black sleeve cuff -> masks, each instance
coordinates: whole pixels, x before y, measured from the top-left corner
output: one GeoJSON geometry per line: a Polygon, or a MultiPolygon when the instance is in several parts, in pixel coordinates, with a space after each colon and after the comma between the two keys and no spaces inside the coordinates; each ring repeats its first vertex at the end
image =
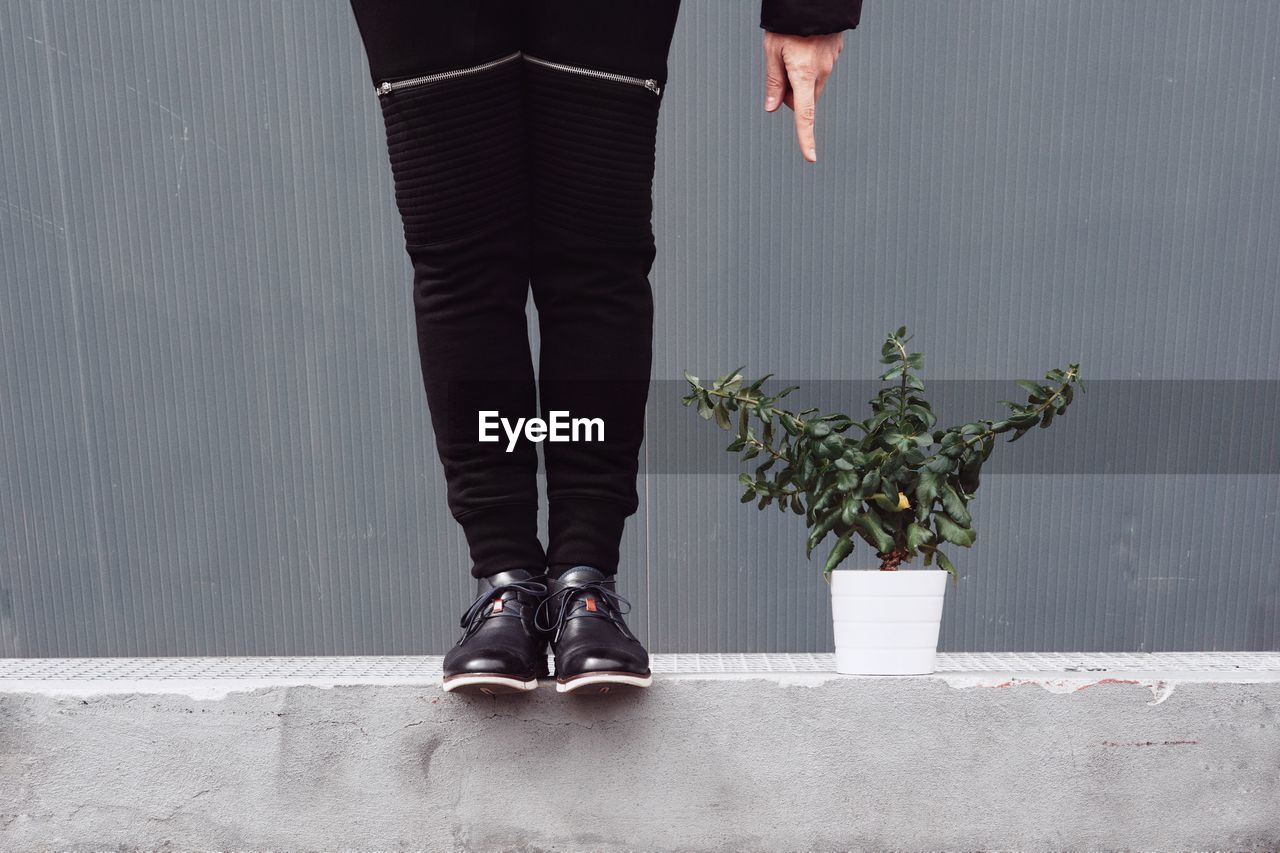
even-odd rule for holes
{"type": "Polygon", "coordinates": [[[828,34],[856,28],[859,22],[862,0],[761,0],[760,27],[774,33],[801,35],[828,34]]]}

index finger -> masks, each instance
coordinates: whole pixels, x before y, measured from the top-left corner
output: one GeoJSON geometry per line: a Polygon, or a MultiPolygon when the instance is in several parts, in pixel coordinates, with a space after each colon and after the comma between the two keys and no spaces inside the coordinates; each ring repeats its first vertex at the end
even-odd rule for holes
{"type": "Polygon", "coordinates": [[[809,162],[816,162],[815,119],[816,103],[815,76],[808,74],[789,74],[793,98],[797,139],[802,153],[809,162]]]}

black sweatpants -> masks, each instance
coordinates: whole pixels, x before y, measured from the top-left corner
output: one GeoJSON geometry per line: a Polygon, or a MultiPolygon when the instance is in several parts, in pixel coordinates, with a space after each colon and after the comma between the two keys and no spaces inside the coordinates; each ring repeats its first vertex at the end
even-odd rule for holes
{"type": "Polygon", "coordinates": [[[656,130],[679,0],[447,0],[409,3],[392,0],[351,0],[384,119],[397,205],[413,270],[413,298],[422,375],[451,512],[465,531],[476,578],[510,569],[585,564],[616,574],[624,522],[638,507],[636,484],[652,356],[653,302],[649,274],[656,253],[651,219],[656,130]],[[537,535],[537,455],[534,443],[521,436],[512,451],[502,428],[495,443],[479,441],[482,411],[511,422],[558,412],[603,423],[603,441],[544,441],[550,538],[544,551],[537,535]],[[535,380],[524,309],[530,287],[539,316],[540,359],[535,380]]]}

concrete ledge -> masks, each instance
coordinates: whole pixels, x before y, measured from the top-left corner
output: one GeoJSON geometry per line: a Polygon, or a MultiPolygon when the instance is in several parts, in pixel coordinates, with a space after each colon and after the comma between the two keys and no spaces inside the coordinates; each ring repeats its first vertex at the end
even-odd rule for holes
{"type": "Polygon", "coordinates": [[[655,685],[627,697],[573,697],[542,689],[520,697],[463,698],[438,691],[439,658],[317,658],[0,660],[0,848],[568,850],[1280,849],[1280,653],[1236,655],[943,655],[939,674],[927,677],[859,678],[830,673],[830,655],[654,655],[655,685]]]}

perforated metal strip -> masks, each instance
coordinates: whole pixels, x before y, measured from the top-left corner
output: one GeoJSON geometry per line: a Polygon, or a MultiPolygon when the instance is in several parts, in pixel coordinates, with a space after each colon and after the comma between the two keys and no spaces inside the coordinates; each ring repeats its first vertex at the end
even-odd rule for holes
{"type": "MultiPolygon", "coordinates": [[[[226,679],[343,681],[347,682],[433,679],[441,675],[441,656],[354,656],[346,657],[187,657],[159,658],[0,658],[0,680],[222,680],[226,679]]],[[[939,673],[976,672],[1068,673],[1142,672],[1239,673],[1280,672],[1280,652],[1099,654],[991,654],[939,653],[937,669],[939,673]]],[[[818,673],[835,671],[833,654],[653,654],[651,668],[659,674],[738,673],[818,673]]]]}

